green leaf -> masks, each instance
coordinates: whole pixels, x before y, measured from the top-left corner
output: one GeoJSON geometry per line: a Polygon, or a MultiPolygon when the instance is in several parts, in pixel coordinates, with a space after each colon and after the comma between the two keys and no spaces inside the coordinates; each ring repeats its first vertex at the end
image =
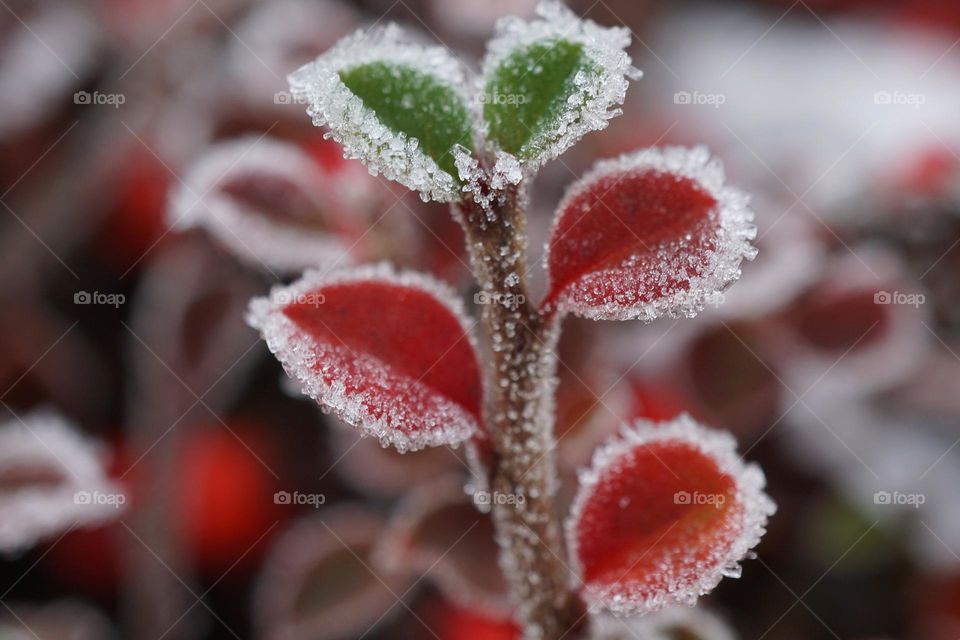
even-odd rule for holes
{"type": "Polygon", "coordinates": [[[489,78],[485,86],[483,115],[488,127],[488,137],[502,149],[525,160],[540,151],[533,142],[548,136],[550,128],[554,127],[569,109],[568,100],[577,90],[574,78],[578,72],[597,73],[585,58],[582,44],[556,39],[548,42],[540,42],[514,52],[504,59],[489,78]]]}
{"type": "Polygon", "coordinates": [[[478,96],[483,103],[484,134],[494,149],[516,157],[528,175],[545,162],[560,155],[587,133],[605,128],[609,120],[622,112],[615,106],[623,103],[629,78],[639,78],[640,74],[632,65],[626,50],[630,42],[630,31],[622,27],[609,28],[579,17],[559,1],[546,0],[537,5],[537,18],[527,21],[516,18],[504,18],[497,23],[496,36],[488,43],[483,68],[483,95],[478,96]]]}
{"type": "Polygon", "coordinates": [[[464,67],[444,46],[427,46],[408,36],[396,24],[359,30],[289,76],[293,97],[308,104],[307,111],[316,126],[328,128],[332,138],[343,146],[345,156],[361,160],[374,175],[380,174],[418,192],[426,201],[455,202],[464,197],[453,149],[458,144],[471,151],[474,140],[472,111],[469,107],[469,86],[464,67]]]}
{"type": "Polygon", "coordinates": [[[458,144],[472,151],[473,139],[470,116],[464,102],[454,89],[435,78],[408,65],[400,65],[387,62],[373,62],[340,71],[340,79],[351,92],[362,100],[364,106],[372,110],[380,121],[393,132],[418,141],[420,149],[444,171],[457,179],[458,173],[454,162],[453,149],[458,144]]]}

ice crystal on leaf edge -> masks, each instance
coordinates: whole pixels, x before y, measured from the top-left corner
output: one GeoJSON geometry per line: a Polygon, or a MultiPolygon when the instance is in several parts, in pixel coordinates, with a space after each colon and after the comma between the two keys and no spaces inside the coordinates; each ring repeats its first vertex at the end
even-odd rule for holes
{"type": "Polygon", "coordinates": [[[602,607],[617,615],[637,615],[659,610],[670,605],[694,605],[699,597],[712,591],[724,577],[738,576],[740,562],[750,554],[765,532],[768,518],[776,512],[776,505],[764,491],[766,481],[762,470],[754,463],[744,463],[736,451],[736,441],[730,434],[701,426],[686,413],[670,421],[658,423],[641,420],[623,428],[594,452],[590,467],[580,472],[578,489],[565,524],[566,538],[572,568],[578,577],[584,574],[579,552],[580,545],[577,529],[586,508],[607,471],[613,470],[624,457],[641,447],[677,442],[691,446],[715,464],[720,472],[733,480],[735,489],[735,503],[742,506],[739,531],[732,540],[730,548],[722,556],[714,553],[695,579],[685,584],[674,583],[668,591],[647,596],[631,591],[630,585],[587,586],[578,578],[574,586],[583,588],[582,593],[590,605],[602,607]]]}
{"type": "MultiPolygon", "coordinates": [[[[535,44],[561,40],[582,46],[585,60],[596,67],[597,73],[578,72],[574,79],[576,89],[567,99],[568,108],[562,111],[558,119],[528,140],[523,147],[535,151],[522,163],[527,172],[532,173],[546,162],[559,156],[588,133],[606,128],[608,121],[622,113],[620,109],[610,109],[614,105],[623,104],[630,79],[639,80],[643,73],[632,66],[631,57],[624,51],[630,45],[630,30],[625,27],[604,27],[591,20],[580,18],[562,3],[555,0],[543,0],[536,8],[539,18],[530,22],[515,16],[502,17],[497,23],[494,36],[487,44],[487,52],[482,65],[482,74],[475,82],[478,95],[482,95],[489,80],[502,63],[513,54],[535,44]]],[[[489,123],[484,122],[482,131],[489,140],[489,123]]]]}
{"type": "Polygon", "coordinates": [[[390,128],[347,87],[340,76],[340,72],[366,64],[383,62],[399,66],[407,66],[436,79],[454,91],[468,107],[468,113],[473,117],[464,67],[443,46],[427,46],[414,41],[396,24],[391,23],[384,26],[358,30],[325,53],[288,76],[292,94],[309,105],[307,111],[316,126],[327,126],[333,139],[344,146],[345,156],[363,161],[374,176],[379,173],[421,194],[423,199],[450,202],[460,199],[460,189],[455,177],[440,168],[437,163],[420,148],[419,141],[390,128]]]}
{"type": "MultiPolygon", "coordinates": [[[[689,178],[717,201],[712,213],[717,219],[716,247],[708,252],[708,261],[699,276],[688,278],[689,287],[646,301],[634,292],[621,291],[620,299],[598,306],[576,302],[572,291],[589,292],[592,284],[620,283],[623,290],[629,289],[630,276],[623,276],[633,267],[632,258],[625,259],[618,267],[602,269],[582,275],[578,281],[567,286],[544,310],[549,313],[557,309],[593,320],[627,320],[638,319],[649,322],[661,317],[694,317],[714,295],[740,276],[740,266],[743,259],[752,260],[758,251],[751,243],[757,232],[748,194],[726,184],[724,171],[720,160],[711,157],[706,147],[699,145],[692,148],[678,147],[648,148],[597,162],[594,167],[567,191],[558,207],[545,251],[544,263],[551,265],[551,245],[566,209],[596,182],[604,178],[626,179],[632,174],[654,171],[689,178]]],[[[685,264],[673,264],[660,276],[667,276],[681,272],[685,264]]]]}
{"type": "Polygon", "coordinates": [[[325,273],[317,270],[307,270],[301,279],[289,285],[273,287],[269,296],[251,299],[247,317],[248,324],[261,333],[269,349],[281,363],[289,376],[299,383],[301,392],[332,411],[345,422],[359,429],[362,435],[377,437],[383,446],[393,446],[400,452],[415,451],[428,446],[459,445],[479,432],[482,426],[469,411],[410,377],[392,371],[389,364],[372,354],[343,354],[340,348],[318,344],[282,312],[285,307],[298,300],[308,299],[311,293],[325,287],[350,283],[379,282],[423,291],[444,307],[458,321],[473,352],[477,353],[477,345],[462,302],[448,285],[416,272],[397,272],[387,262],[325,273]],[[354,359],[363,372],[365,380],[376,380],[396,392],[396,397],[414,401],[411,407],[399,402],[392,405],[393,411],[384,411],[380,417],[371,414],[371,407],[378,405],[383,409],[381,397],[375,394],[347,391],[356,381],[335,378],[326,383],[314,368],[325,359],[345,356],[354,359]],[[419,423],[422,427],[409,434],[389,422],[404,424],[419,423]]]}

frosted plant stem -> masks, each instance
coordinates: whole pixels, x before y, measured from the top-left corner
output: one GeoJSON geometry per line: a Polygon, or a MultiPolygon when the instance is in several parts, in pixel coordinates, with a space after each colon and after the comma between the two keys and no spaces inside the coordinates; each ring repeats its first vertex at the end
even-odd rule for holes
{"type": "Polygon", "coordinates": [[[484,305],[483,317],[492,357],[488,378],[488,421],[496,454],[489,470],[492,511],[501,562],[526,640],[575,640],[582,637],[584,604],[571,589],[571,575],[565,560],[562,534],[555,502],[557,472],[552,452],[556,358],[555,347],[559,332],[558,321],[545,319],[530,301],[523,275],[525,250],[524,216],[516,188],[511,188],[484,206],[472,200],[456,206],[455,213],[466,231],[474,272],[489,304],[484,305]],[[497,496],[514,497],[514,500],[497,500],[497,496]]]}

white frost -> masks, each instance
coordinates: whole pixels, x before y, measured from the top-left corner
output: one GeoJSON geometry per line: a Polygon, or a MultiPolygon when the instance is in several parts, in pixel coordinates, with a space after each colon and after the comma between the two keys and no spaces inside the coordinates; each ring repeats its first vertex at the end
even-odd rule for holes
{"type": "Polygon", "coordinates": [[[592,617],[591,640],[674,640],[679,637],[699,638],[705,640],[736,640],[737,636],[728,623],[707,608],[699,607],[669,607],[647,615],[623,618],[603,613],[592,617]]]}
{"type": "MultiPolygon", "coordinates": [[[[580,487],[572,505],[566,524],[566,538],[573,568],[581,577],[583,573],[579,558],[577,528],[586,507],[606,472],[617,469],[627,455],[638,448],[670,442],[682,442],[693,447],[714,462],[719,470],[733,480],[735,487],[734,501],[739,508],[737,519],[726,526],[732,527],[733,540],[728,548],[713,549],[708,560],[699,562],[697,577],[691,581],[673,578],[665,592],[648,595],[640,587],[625,580],[617,585],[593,585],[584,587],[583,595],[589,604],[603,607],[619,615],[634,615],[656,611],[671,605],[694,605],[699,597],[712,591],[724,577],[739,576],[739,564],[759,542],[766,529],[767,519],[775,513],[777,507],[764,491],[765,477],[761,469],[753,463],[745,464],[736,451],[736,442],[730,434],[701,426],[685,413],[669,422],[657,423],[641,420],[630,426],[625,426],[594,453],[591,466],[579,474],[580,487]]],[[[579,580],[575,586],[584,586],[579,580]]]]}
{"type": "Polygon", "coordinates": [[[538,20],[528,21],[511,15],[498,21],[495,36],[488,44],[482,76],[478,81],[479,91],[483,91],[489,79],[504,60],[514,53],[537,43],[550,42],[559,39],[582,45],[585,57],[597,68],[598,73],[578,73],[574,79],[576,89],[567,100],[568,108],[552,123],[526,143],[525,148],[537,152],[526,161],[526,169],[533,171],[546,162],[560,155],[587,133],[605,128],[611,118],[621,114],[621,110],[610,108],[623,103],[628,85],[628,79],[638,80],[643,74],[632,66],[630,56],[624,51],[630,45],[630,30],[625,27],[605,28],[590,20],[581,19],[563,4],[554,0],[545,0],[537,6],[538,20]]]}
{"type": "Polygon", "coordinates": [[[308,230],[304,225],[286,224],[281,220],[267,216],[219,189],[226,183],[260,176],[278,180],[288,184],[302,197],[313,204],[321,217],[334,213],[342,216],[342,211],[331,211],[338,201],[336,194],[343,190],[301,150],[293,144],[267,138],[249,136],[213,145],[188,169],[183,183],[173,194],[168,215],[170,227],[182,230],[194,227],[204,227],[222,244],[250,265],[265,271],[278,270],[289,273],[312,267],[350,263],[348,245],[330,229],[308,230]]]}
{"type": "Polygon", "coordinates": [[[459,186],[455,178],[440,168],[435,161],[419,148],[419,141],[389,128],[340,80],[340,71],[375,62],[412,67],[439,80],[460,95],[465,106],[470,105],[464,68],[444,47],[423,45],[412,40],[395,24],[365,30],[359,30],[316,59],[288,76],[293,97],[305,100],[309,105],[307,111],[316,126],[327,126],[335,140],[343,145],[347,156],[362,160],[374,175],[381,173],[386,177],[420,193],[423,198],[449,202],[459,200],[459,186]]]}
{"type": "Polygon", "coordinates": [[[282,312],[292,302],[307,298],[325,287],[352,282],[376,281],[419,290],[429,294],[458,319],[472,348],[477,349],[463,304],[450,287],[425,275],[412,272],[396,273],[387,263],[342,270],[327,274],[315,270],[307,271],[301,279],[288,286],[274,286],[269,297],[256,298],[251,301],[247,317],[249,325],[260,331],[270,350],[280,361],[288,375],[300,384],[301,392],[331,410],[345,422],[358,428],[363,435],[377,437],[383,446],[393,445],[401,452],[415,451],[428,446],[457,445],[471,437],[478,429],[477,418],[458,404],[442,396],[420,381],[399,373],[373,354],[356,352],[346,347],[316,342],[282,312]],[[344,375],[343,369],[335,365],[347,361],[354,362],[361,373],[355,379],[344,375]],[[369,386],[387,393],[349,391],[360,381],[369,386]],[[323,367],[323,376],[317,372],[317,365],[323,367]]]}
{"type": "MultiPolygon", "coordinates": [[[[643,274],[641,282],[637,282],[635,258],[627,258],[619,267],[598,270],[583,276],[560,295],[557,304],[561,309],[594,320],[621,320],[638,319],[649,322],[663,316],[694,316],[728,284],[740,277],[742,259],[752,260],[757,252],[751,243],[757,233],[748,194],[726,184],[723,167],[719,160],[711,158],[705,146],[691,148],[677,147],[649,148],[600,162],[567,192],[557,210],[562,212],[597,180],[653,170],[689,178],[713,197],[717,203],[711,214],[718,221],[714,250],[708,252],[708,260],[704,266],[695,265],[700,275],[683,279],[690,283],[688,288],[668,287],[671,277],[685,272],[690,257],[682,251],[683,245],[693,238],[681,239],[655,248],[654,268],[643,274]],[[610,302],[595,293],[612,282],[616,298],[610,302]],[[651,299],[642,292],[663,288],[664,295],[651,299]]],[[[555,235],[562,213],[556,217],[550,237],[555,235]]],[[[550,244],[545,249],[548,265],[550,244]]]]}
{"type": "Polygon", "coordinates": [[[44,539],[77,525],[95,525],[113,519],[121,512],[125,499],[120,489],[107,478],[100,457],[100,451],[96,444],[78,433],[60,417],[45,411],[36,411],[21,418],[10,420],[0,428],[0,547],[0,552],[18,552],[44,539]]]}

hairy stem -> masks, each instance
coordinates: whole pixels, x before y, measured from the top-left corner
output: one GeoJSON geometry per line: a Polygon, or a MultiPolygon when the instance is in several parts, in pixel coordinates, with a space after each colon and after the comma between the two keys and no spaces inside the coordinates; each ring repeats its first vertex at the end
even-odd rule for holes
{"type": "Polygon", "coordinates": [[[526,242],[524,228],[524,212],[520,210],[518,192],[511,188],[488,204],[471,201],[458,205],[456,212],[465,229],[475,273],[484,298],[483,318],[492,354],[492,369],[489,373],[488,422],[492,434],[494,451],[489,476],[492,495],[513,496],[514,500],[492,500],[492,512],[500,553],[500,562],[509,584],[526,640],[574,640],[582,636],[583,603],[570,587],[571,576],[564,557],[563,538],[555,503],[556,467],[553,454],[553,413],[558,326],[554,320],[547,321],[531,303],[524,278],[526,242]]]}

